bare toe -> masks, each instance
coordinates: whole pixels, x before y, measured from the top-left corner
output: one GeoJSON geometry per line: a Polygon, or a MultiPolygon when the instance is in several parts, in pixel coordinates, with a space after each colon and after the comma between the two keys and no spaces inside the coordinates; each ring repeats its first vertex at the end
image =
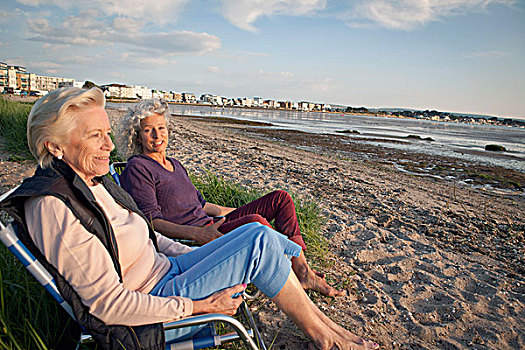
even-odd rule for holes
{"type": "Polygon", "coordinates": [[[305,290],[311,289],[319,292],[327,296],[335,297],[340,296],[346,295],[346,291],[338,290],[331,286],[322,278],[318,277],[315,273],[310,273],[304,280],[300,280],[301,284],[305,290]]]}
{"type": "Polygon", "coordinates": [[[314,270],[312,270],[315,274],[316,275],[320,278],[323,279],[325,279],[325,274],[321,272],[314,270]]]}

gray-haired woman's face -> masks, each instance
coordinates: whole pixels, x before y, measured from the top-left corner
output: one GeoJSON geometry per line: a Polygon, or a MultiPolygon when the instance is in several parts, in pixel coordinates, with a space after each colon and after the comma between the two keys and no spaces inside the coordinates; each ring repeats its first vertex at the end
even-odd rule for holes
{"type": "Polygon", "coordinates": [[[115,148],[110,137],[111,129],[107,113],[102,106],[94,106],[90,108],[76,113],[77,127],[70,133],[70,142],[62,147],[64,161],[70,165],[75,172],[90,186],[94,177],[104,175],[109,172],[109,160],[110,152],[115,148]]]}
{"type": "Polygon", "coordinates": [[[140,123],[140,130],[139,135],[142,146],[142,154],[149,155],[156,153],[165,154],[168,143],[168,138],[169,134],[167,124],[164,115],[158,114],[153,114],[153,115],[143,119],[140,123]]]}

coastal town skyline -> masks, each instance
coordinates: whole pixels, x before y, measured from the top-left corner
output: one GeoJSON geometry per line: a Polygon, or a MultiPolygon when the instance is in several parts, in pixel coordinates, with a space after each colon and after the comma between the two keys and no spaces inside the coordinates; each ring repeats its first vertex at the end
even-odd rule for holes
{"type": "Polygon", "coordinates": [[[152,89],[146,86],[131,85],[114,83],[98,85],[90,80],[82,82],[72,78],[62,77],[54,77],[38,75],[29,71],[24,67],[0,62],[0,93],[39,97],[44,95],[58,88],[67,87],[90,88],[96,86],[102,90],[108,101],[135,101],[139,99],[159,98],[171,103],[196,104],[206,106],[227,107],[263,108],[291,110],[307,112],[331,112],[422,119],[437,121],[452,121],[466,123],[501,125],[525,127],[525,119],[517,118],[509,118],[478,114],[460,113],[432,110],[424,110],[397,108],[382,108],[369,109],[362,107],[339,105],[332,105],[321,102],[305,101],[273,100],[260,97],[228,97],[206,93],[198,94],[191,92],[181,92],[172,90],[152,89]]]}
{"type": "Polygon", "coordinates": [[[219,1],[202,9],[202,2],[174,1],[159,1],[148,7],[137,1],[126,2],[125,7],[114,1],[66,2],[55,0],[18,0],[5,3],[0,19],[0,55],[6,63],[24,66],[37,74],[73,78],[78,81],[90,80],[100,85],[114,83],[148,86],[153,89],[174,90],[234,97],[255,96],[280,101],[310,101],[335,105],[375,108],[433,109],[441,111],[525,119],[525,66],[525,20],[525,7],[523,2],[500,0],[425,1],[395,1],[391,0],[349,1],[346,5],[318,0],[267,1],[264,5],[251,1],[219,1]]]}

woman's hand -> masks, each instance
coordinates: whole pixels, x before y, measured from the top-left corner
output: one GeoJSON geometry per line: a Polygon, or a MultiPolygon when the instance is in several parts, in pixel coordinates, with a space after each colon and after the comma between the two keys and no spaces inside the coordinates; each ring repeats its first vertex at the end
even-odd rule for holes
{"type": "Polygon", "coordinates": [[[247,284],[238,284],[238,285],[222,290],[213,294],[208,298],[201,300],[193,301],[193,313],[194,315],[206,313],[218,313],[233,316],[244,299],[240,296],[232,297],[241,293],[245,290],[247,284]]]}
{"type": "Polygon", "coordinates": [[[193,240],[202,245],[207,243],[223,235],[218,229],[224,222],[226,218],[223,218],[218,221],[210,225],[201,228],[193,235],[193,240]]]}
{"type": "Polygon", "coordinates": [[[208,202],[206,202],[203,208],[207,215],[212,217],[215,216],[224,216],[235,210],[237,208],[226,207],[215,204],[208,202]]]}

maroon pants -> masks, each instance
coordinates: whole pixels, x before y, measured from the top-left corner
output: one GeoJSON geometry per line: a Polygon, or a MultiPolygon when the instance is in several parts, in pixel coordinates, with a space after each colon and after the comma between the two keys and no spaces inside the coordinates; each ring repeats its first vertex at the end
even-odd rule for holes
{"type": "Polygon", "coordinates": [[[300,231],[294,204],[292,199],[286,191],[277,190],[238,208],[226,215],[225,223],[219,227],[219,231],[225,234],[242,225],[253,222],[258,222],[267,226],[271,227],[270,222],[274,219],[275,230],[285,235],[292,241],[300,245],[304,251],[307,249],[300,231]]]}

